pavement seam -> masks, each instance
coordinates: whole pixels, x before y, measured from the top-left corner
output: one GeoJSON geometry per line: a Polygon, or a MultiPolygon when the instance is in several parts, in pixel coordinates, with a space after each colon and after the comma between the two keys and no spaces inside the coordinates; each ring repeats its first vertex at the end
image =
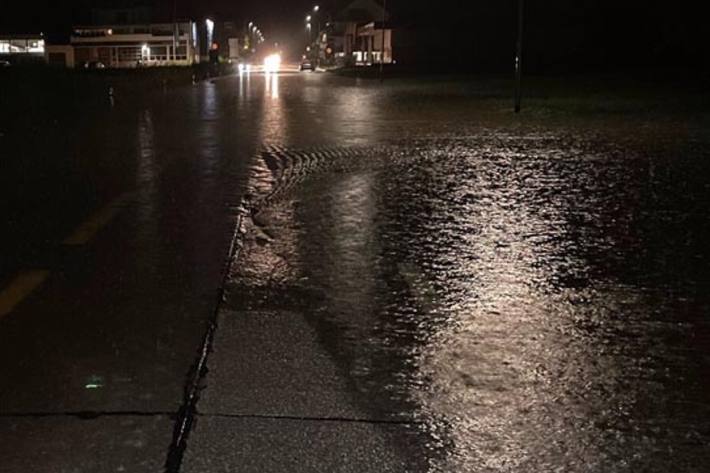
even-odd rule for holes
{"type": "MultiPolygon", "coordinates": [[[[268,204],[269,197],[276,197],[279,193],[289,189],[289,185],[279,187],[281,176],[275,175],[274,189],[264,198],[256,201],[251,200],[249,191],[243,196],[237,208],[239,210],[227,258],[224,266],[220,284],[217,290],[217,300],[201,343],[197,358],[188,375],[183,403],[177,413],[177,419],[174,429],[172,442],[169,448],[165,465],[165,473],[180,473],[182,463],[187,445],[187,439],[191,430],[195,417],[199,415],[196,408],[199,398],[202,382],[207,373],[207,360],[211,351],[218,323],[218,319],[222,306],[225,302],[226,286],[232,266],[238,258],[243,245],[243,237],[246,233],[243,228],[245,217],[252,213],[255,209],[268,204]]],[[[267,146],[255,155],[255,159],[265,161],[267,156],[273,154],[274,149],[267,146]]],[[[326,421],[327,417],[321,420],[326,421]]]]}
{"type": "Polygon", "coordinates": [[[25,418],[40,418],[63,417],[73,417],[84,420],[90,420],[105,417],[175,417],[175,411],[75,411],[53,412],[29,412],[7,413],[0,413],[0,419],[25,418]]]}
{"type": "Polygon", "coordinates": [[[420,425],[424,422],[413,420],[379,419],[357,418],[348,417],[312,416],[277,415],[257,414],[239,414],[217,413],[196,413],[196,417],[205,418],[245,419],[268,420],[282,420],[293,421],[316,422],[349,423],[403,425],[420,425]]]}
{"type": "Polygon", "coordinates": [[[240,202],[233,233],[217,292],[215,307],[211,315],[198,352],[197,358],[188,375],[183,403],[177,413],[177,420],[174,427],[172,443],[169,447],[164,467],[166,473],[176,473],[180,471],[187,444],[187,439],[192,427],[201,388],[201,383],[207,372],[207,360],[213,344],[219,314],[225,299],[227,281],[233,264],[238,257],[243,244],[242,239],[244,218],[251,212],[248,198],[245,194],[240,202]]]}

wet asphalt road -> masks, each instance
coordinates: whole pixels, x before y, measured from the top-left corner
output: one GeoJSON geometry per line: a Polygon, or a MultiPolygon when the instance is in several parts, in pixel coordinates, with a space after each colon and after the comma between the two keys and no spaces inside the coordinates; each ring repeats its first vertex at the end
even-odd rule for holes
{"type": "Polygon", "coordinates": [[[28,212],[7,211],[3,264],[0,327],[0,472],[161,471],[168,455],[179,410],[210,319],[217,321],[180,472],[254,471],[703,472],[710,463],[710,282],[708,269],[710,142],[706,128],[690,116],[661,117],[632,112],[614,115],[541,113],[513,117],[505,99],[483,99],[478,84],[459,80],[373,82],[306,73],[302,75],[229,77],[168,92],[142,105],[118,96],[116,108],[96,110],[69,133],[60,126],[36,143],[5,138],[8,147],[36,157],[56,156],[47,175],[29,177],[21,160],[9,163],[26,186],[14,186],[6,173],[7,203],[27,202],[28,212]],[[234,234],[238,251],[228,259],[234,234]]]}

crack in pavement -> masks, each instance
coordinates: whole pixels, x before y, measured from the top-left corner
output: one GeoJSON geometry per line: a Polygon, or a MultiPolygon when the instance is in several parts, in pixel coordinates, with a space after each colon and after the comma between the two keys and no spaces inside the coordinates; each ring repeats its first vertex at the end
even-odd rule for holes
{"type": "MultiPolygon", "coordinates": [[[[409,425],[419,425],[423,423],[415,420],[377,419],[344,417],[280,415],[256,414],[203,413],[193,412],[193,417],[206,418],[283,420],[313,422],[353,423],[374,424],[409,425]]],[[[176,418],[176,411],[127,411],[94,411],[34,412],[0,413],[0,419],[46,418],[61,417],[72,417],[84,420],[91,420],[106,417],[163,417],[176,418]]]]}
{"type": "Polygon", "coordinates": [[[0,413],[0,419],[42,418],[61,417],[73,417],[84,420],[90,420],[105,417],[166,417],[175,418],[175,411],[133,411],[127,410],[125,411],[88,411],[38,412],[0,413]]]}
{"type": "Polygon", "coordinates": [[[183,403],[175,416],[177,420],[174,427],[172,443],[169,447],[165,465],[165,473],[179,473],[187,444],[187,439],[190,432],[195,414],[202,381],[207,373],[207,359],[213,343],[219,314],[225,299],[226,285],[233,262],[238,258],[242,245],[243,226],[244,218],[250,213],[249,197],[245,194],[236,208],[237,212],[233,234],[217,292],[215,308],[210,318],[198,352],[197,359],[188,373],[183,403]]]}
{"type": "MultiPolygon", "coordinates": [[[[207,373],[207,360],[213,344],[219,315],[225,300],[227,282],[233,264],[238,258],[243,245],[244,219],[258,209],[267,205],[281,193],[300,183],[305,175],[311,171],[329,167],[338,162],[335,158],[356,157],[373,154],[373,148],[356,149],[346,148],[321,148],[309,153],[289,151],[283,148],[271,146],[264,146],[253,158],[264,162],[273,174],[274,186],[265,197],[257,200],[258,189],[248,189],[237,208],[237,218],[228,254],[223,270],[221,281],[217,291],[217,301],[201,343],[197,358],[188,375],[183,404],[176,414],[177,419],[165,464],[165,473],[179,473],[187,446],[187,439],[196,416],[207,417],[198,413],[196,407],[199,399],[200,391],[205,388],[202,383],[207,373]]],[[[242,417],[281,419],[288,420],[374,423],[415,424],[414,422],[382,421],[363,419],[334,418],[322,417],[305,418],[284,416],[265,416],[253,415],[242,417]]],[[[238,414],[231,416],[226,414],[213,417],[238,418],[238,414]]]]}
{"type": "Polygon", "coordinates": [[[302,421],[307,422],[321,422],[344,423],[380,424],[393,425],[421,425],[425,423],[414,420],[376,419],[346,417],[312,416],[276,415],[258,414],[238,414],[216,413],[196,413],[195,415],[200,418],[251,419],[276,420],[302,421]]]}

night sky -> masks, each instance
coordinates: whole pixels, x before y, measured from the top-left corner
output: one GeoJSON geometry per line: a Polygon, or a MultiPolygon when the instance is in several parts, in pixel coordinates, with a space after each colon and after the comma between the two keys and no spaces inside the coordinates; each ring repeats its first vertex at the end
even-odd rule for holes
{"type": "MultiPolygon", "coordinates": [[[[38,28],[48,30],[59,29],[74,22],[85,21],[91,8],[104,5],[139,4],[147,4],[153,6],[157,16],[171,19],[173,10],[173,0],[134,1],[126,0],[65,0],[61,2],[49,0],[39,0],[31,3],[13,2],[9,11],[3,6],[3,11],[7,13],[0,16],[0,26],[5,29],[12,28],[38,28]]],[[[261,0],[248,2],[231,0],[176,0],[178,16],[196,18],[213,17],[225,20],[247,20],[258,19],[264,26],[265,30],[268,24],[272,29],[294,27],[314,4],[313,0],[261,0]]],[[[323,5],[327,2],[333,3],[333,0],[324,0],[323,5]]]]}
{"type": "MultiPolygon", "coordinates": [[[[579,68],[616,69],[639,67],[667,67],[707,70],[703,18],[699,6],[690,2],[657,2],[630,0],[526,0],[526,63],[528,67],[542,71],[554,71],[579,68]]],[[[468,68],[473,64],[482,69],[499,69],[509,66],[511,46],[515,39],[515,0],[388,0],[394,23],[407,33],[400,35],[415,53],[410,54],[417,62],[435,64],[439,67],[468,68]]],[[[246,1],[224,0],[177,0],[179,16],[198,19],[210,16],[220,20],[246,21],[255,20],[269,39],[288,42],[300,37],[305,14],[315,5],[315,0],[260,0],[246,1]]],[[[3,7],[3,14],[0,18],[0,29],[18,31],[27,30],[44,31],[51,35],[66,34],[72,22],[86,22],[90,7],[109,2],[82,0],[55,1],[40,0],[33,2],[13,2],[11,7],[3,7]]],[[[153,4],[158,15],[171,18],[173,5],[172,0],[154,0],[153,4]]],[[[328,7],[348,0],[320,0],[320,5],[328,12],[328,7]]]]}

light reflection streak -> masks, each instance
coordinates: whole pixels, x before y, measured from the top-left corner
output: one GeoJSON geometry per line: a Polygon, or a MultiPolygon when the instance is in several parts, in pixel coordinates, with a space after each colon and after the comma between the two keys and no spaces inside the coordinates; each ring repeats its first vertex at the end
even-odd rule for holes
{"type": "Polygon", "coordinates": [[[577,325],[582,321],[586,325],[613,321],[620,302],[630,300],[643,311],[649,304],[637,289],[618,285],[568,288],[560,284],[560,277],[571,271],[588,279],[584,269],[589,265],[574,248],[566,232],[565,221],[574,200],[567,200],[547,190],[565,186],[559,167],[550,164],[550,158],[541,166],[533,159],[507,155],[500,149],[492,159],[475,155],[462,158],[456,171],[446,161],[433,164],[428,179],[437,201],[426,205],[438,209],[422,233],[433,240],[433,251],[418,262],[441,289],[436,310],[446,315],[427,327],[429,336],[417,359],[419,382],[431,386],[426,391],[412,390],[428,428],[447,440],[449,454],[434,465],[434,471],[525,470],[544,463],[548,455],[557,463],[603,459],[602,432],[592,426],[579,431],[576,419],[591,419],[611,425],[636,402],[636,390],[619,387],[630,368],[618,357],[602,353],[596,339],[577,325]],[[573,439],[575,444],[562,448],[546,442],[546,438],[573,439]],[[604,388],[592,391],[590,385],[604,388]]]}
{"type": "Polygon", "coordinates": [[[350,88],[345,90],[335,98],[338,111],[337,115],[342,122],[342,125],[348,129],[347,140],[350,144],[357,145],[367,145],[372,144],[373,139],[377,134],[377,126],[379,111],[379,105],[376,97],[371,96],[357,88],[350,88]]]}
{"type": "Polygon", "coordinates": [[[267,94],[272,99],[279,99],[279,73],[265,72],[264,76],[265,78],[265,86],[267,94]]]}
{"type": "Polygon", "coordinates": [[[251,95],[251,82],[252,74],[248,74],[244,75],[239,75],[239,100],[244,103],[248,102],[251,95]]]}
{"type": "MultiPolygon", "coordinates": [[[[326,272],[322,276],[322,282],[328,289],[324,292],[331,301],[329,309],[335,319],[345,326],[357,319],[362,327],[375,327],[381,322],[376,308],[377,278],[377,256],[379,252],[375,237],[376,197],[376,182],[375,175],[371,170],[350,175],[341,180],[334,181],[330,187],[328,203],[324,210],[329,213],[329,225],[325,231],[323,252],[337,264],[325,266],[326,272]]],[[[371,357],[360,356],[352,359],[351,373],[369,373],[375,371],[375,360],[371,357]]]]}
{"type": "Polygon", "coordinates": [[[374,320],[376,313],[373,309],[375,289],[375,273],[372,265],[376,255],[374,247],[374,218],[376,214],[374,200],[374,176],[372,172],[363,172],[346,177],[335,184],[331,193],[330,211],[333,225],[328,231],[332,247],[326,250],[340,264],[327,267],[333,271],[327,278],[336,289],[327,292],[332,295],[338,294],[347,297],[347,300],[335,301],[336,313],[347,313],[356,307],[362,312],[361,317],[374,320]]]}
{"type": "Polygon", "coordinates": [[[197,162],[200,171],[200,175],[204,177],[214,177],[218,166],[220,151],[220,136],[219,132],[220,104],[216,86],[212,84],[207,84],[202,90],[202,103],[200,108],[203,118],[200,123],[199,134],[199,158],[197,162]]]}
{"type": "Polygon", "coordinates": [[[266,73],[264,77],[263,109],[261,114],[261,121],[259,133],[262,143],[267,144],[283,145],[286,142],[288,125],[286,118],[286,113],[284,101],[280,93],[278,74],[266,73]]]}
{"type": "Polygon", "coordinates": [[[154,228],[155,216],[155,194],[159,191],[158,186],[158,172],[155,153],[155,131],[151,111],[146,109],[139,115],[137,135],[138,137],[138,154],[136,180],[138,191],[138,197],[140,204],[138,207],[139,217],[144,224],[142,228],[143,232],[150,228],[153,231],[158,231],[154,228]]]}
{"type": "Polygon", "coordinates": [[[238,97],[241,102],[245,101],[248,95],[248,87],[250,79],[250,75],[246,75],[239,73],[239,92],[238,97]]]}

